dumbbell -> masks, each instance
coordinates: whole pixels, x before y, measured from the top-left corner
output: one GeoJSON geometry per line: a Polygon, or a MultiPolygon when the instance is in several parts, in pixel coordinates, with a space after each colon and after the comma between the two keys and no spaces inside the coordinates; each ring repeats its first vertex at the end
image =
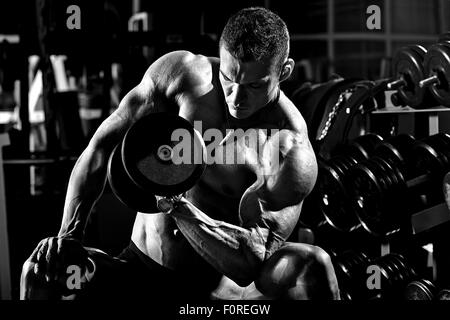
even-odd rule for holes
{"type": "Polygon", "coordinates": [[[404,291],[404,300],[433,300],[436,298],[437,290],[435,284],[431,281],[427,279],[417,279],[407,284],[407,285],[404,291]]]}
{"type": "Polygon", "coordinates": [[[401,298],[408,283],[410,283],[418,278],[416,271],[403,255],[396,253],[391,253],[373,260],[372,265],[376,266],[380,272],[381,278],[380,285],[380,289],[379,293],[374,290],[369,290],[369,295],[374,299],[391,300],[395,299],[397,300],[401,298]]]}
{"type": "Polygon", "coordinates": [[[428,89],[419,85],[423,79],[427,76],[426,70],[424,67],[424,61],[427,51],[423,46],[417,45],[410,45],[400,48],[394,56],[392,66],[393,64],[393,72],[395,80],[387,84],[387,89],[392,90],[397,90],[397,92],[393,94],[391,98],[394,105],[407,105],[413,108],[428,108],[437,104],[428,89]]]}
{"type": "Polygon", "coordinates": [[[440,42],[432,45],[428,50],[424,58],[424,63],[425,77],[419,83],[419,88],[429,88],[430,91],[435,100],[443,106],[450,107],[450,42],[446,38],[442,38],[440,42]]]}
{"type": "Polygon", "coordinates": [[[417,278],[417,273],[402,254],[393,253],[377,258],[371,258],[364,252],[352,250],[347,250],[340,254],[330,255],[339,285],[341,296],[343,300],[362,300],[385,299],[396,299],[401,298],[401,294],[404,290],[405,286],[417,278]],[[380,277],[376,279],[372,277],[380,277]]]}
{"type": "Polygon", "coordinates": [[[323,223],[328,222],[330,226],[338,230],[346,232],[354,230],[359,226],[359,222],[349,199],[345,179],[345,174],[355,164],[365,159],[368,159],[374,148],[383,138],[376,134],[371,133],[356,138],[344,145],[340,146],[339,150],[335,152],[333,157],[327,160],[318,161],[318,177],[314,188],[307,202],[313,202],[307,204],[308,208],[304,212],[313,210],[315,205],[318,209],[321,217],[301,216],[301,220],[307,225],[313,224],[316,226],[323,223]]]}
{"type": "Polygon", "coordinates": [[[338,254],[334,252],[330,255],[338,282],[342,300],[362,300],[367,298],[366,291],[366,284],[364,280],[367,276],[366,270],[368,265],[370,265],[372,259],[364,252],[356,250],[346,250],[338,254]]]}
{"type": "Polygon", "coordinates": [[[440,133],[415,142],[408,141],[410,150],[406,165],[402,166],[399,156],[399,150],[392,146],[384,148],[388,155],[384,158],[380,155],[361,162],[352,167],[347,174],[350,193],[355,205],[358,217],[363,227],[370,233],[376,236],[387,236],[398,231],[414,209],[422,199],[422,195],[427,196],[427,207],[443,200],[441,186],[443,177],[450,168],[450,135],[440,133]]]}
{"type": "Polygon", "coordinates": [[[169,197],[180,195],[194,186],[200,178],[206,166],[204,159],[206,149],[203,139],[190,123],[182,117],[166,113],[155,113],[144,117],[133,124],[127,131],[123,139],[114,149],[109,158],[107,170],[108,181],[112,191],[121,202],[133,210],[145,213],[155,213],[159,212],[156,201],[155,195],[169,197]],[[172,140],[172,133],[176,130],[186,130],[191,141],[191,159],[198,159],[202,161],[191,161],[187,163],[177,163],[180,161],[174,161],[179,155],[174,152],[174,146],[180,142],[172,140]]]}

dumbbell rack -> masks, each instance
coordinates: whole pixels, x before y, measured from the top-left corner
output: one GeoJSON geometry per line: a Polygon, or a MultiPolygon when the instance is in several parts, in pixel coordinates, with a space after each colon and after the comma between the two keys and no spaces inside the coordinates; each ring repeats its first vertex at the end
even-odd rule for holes
{"type": "Polygon", "coordinates": [[[408,106],[401,107],[393,105],[391,101],[391,95],[396,91],[385,91],[385,105],[386,107],[375,110],[370,114],[390,114],[407,115],[424,113],[428,115],[428,123],[429,135],[435,134],[439,132],[439,114],[442,112],[450,112],[450,108],[442,106],[436,106],[431,108],[425,109],[414,109],[408,106]]]}
{"type": "MultiPolygon", "coordinates": [[[[439,133],[439,114],[443,112],[450,112],[450,108],[439,106],[427,109],[414,109],[408,106],[399,107],[392,105],[390,95],[395,91],[385,91],[386,101],[386,107],[372,111],[368,117],[379,114],[395,114],[400,115],[423,114],[427,114],[428,121],[428,132],[429,136],[439,133]]],[[[435,206],[426,209],[416,213],[411,216],[411,220],[412,234],[416,235],[422,233],[446,222],[450,221],[450,210],[444,202],[435,206]]],[[[431,242],[432,246],[428,246],[429,258],[429,267],[432,267],[433,271],[433,278],[436,278],[436,263],[434,246],[431,242]]],[[[389,240],[386,240],[380,247],[381,255],[389,254],[391,250],[389,240]]],[[[370,117],[366,123],[370,127],[370,117]]],[[[365,128],[366,132],[370,132],[370,128],[365,128]]]]}

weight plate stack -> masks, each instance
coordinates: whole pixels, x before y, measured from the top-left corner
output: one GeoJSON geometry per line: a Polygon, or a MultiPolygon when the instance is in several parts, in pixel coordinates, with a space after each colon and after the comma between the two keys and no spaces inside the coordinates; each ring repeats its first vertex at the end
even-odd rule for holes
{"type": "Polygon", "coordinates": [[[348,174],[348,181],[350,196],[351,200],[356,209],[357,215],[363,227],[371,234],[377,237],[385,237],[399,230],[403,217],[401,213],[403,209],[399,204],[401,199],[404,195],[404,190],[403,185],[398,182],[403,180],[403,176],[397,168],[393,167],[387,162],[377,156],[353,166],[348,174]]]}
{"type": "Polygon", "coordinates": [[[347,250],[332,257],[333,264],[340,289],[344,294],[344,299],[349,300],[363,300],[367,298],[366,285],[366,281],[367,275],[366,271],[367,267],[371,262],[371,260],[367,254],[361,251],[351,250],[347,250]]]}
{"type": "Polygon", "coordinates": [[[391,253],[374,260],[373,264],[378,267],[381,275],[381,299],[386,300],[397,300],[403,296],[406,285],[412,281],[417,277],[416,273],[406,260],[404,256],[396,253],[391,253]]]}
{"type": "Polygon", "coordinates": [[[410,174],[410,169],[408,160],[411,158],[412,149],[416,140],[412,135],[408,134],[400,134],[386,139],[377,145],[374,150],[373,155],[382,158],[387,161],[400,170],[404,177],[408,178],[410,174]]]}
{"type": "Polygon", "coordinates": [[[357,217],[348,195],[346,181],[345,177],[346,173],[351,167],[357,163],[357,160],[349,156],[338,156],[329,160],[327,164],[323,164],[319,169],[318,178],[316,182],[320,199],[319,206],[322,213],[329,224],[334,228],[340,231],[349,232],[355,229],[360,225],[357,217]]]}

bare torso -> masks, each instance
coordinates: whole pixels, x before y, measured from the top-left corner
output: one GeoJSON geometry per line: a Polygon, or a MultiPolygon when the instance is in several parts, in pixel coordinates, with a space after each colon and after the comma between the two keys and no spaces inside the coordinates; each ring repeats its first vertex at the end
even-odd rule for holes
{"type": "MultiPolygon", "coordinates": [[[[288,128],[298,112],[292,103],[281,93],[280,98],[277,102],[264,108],[248,119],[239,121],[231,117],[228,112],[218,77],[219,59],[207,59],[203,57],[199,63],[198,72],[200,78],[204,80],[201,85],[187,90],[177,102],[180,107],[179,115],[189,120],[193,125],[195,121],[201,121],[203,133],[210,128],[215,128],[220,130],[225,137],[227,129],[241,128],[245,130],[250,128],[259,130],[261,142],[265,139],[265,130],[288,128]]],[[[164,213],[154,214],[148,214],[138,213],[135,222],[132,234],[132,240],[142,252],[158,263],[173,270],[188,273],[192,276],[201,275],[203,281],[217,282],[221,278],[204,259],[197,254],[178,229],[176,224],[171,217],[164,213]]],[[[211,218],[239,225],[239,206],[242,195],[256,180],[260,172],[260,167],[246,163],[233,165],[227,164],[214,164],[208,165],[200,181],[186,194],[186,198],[211,218]]],[[[246,158],[254,157],[255,153],[248,146],[244,146],[242,139],[235,142],[235,146],[246,158]]]]}

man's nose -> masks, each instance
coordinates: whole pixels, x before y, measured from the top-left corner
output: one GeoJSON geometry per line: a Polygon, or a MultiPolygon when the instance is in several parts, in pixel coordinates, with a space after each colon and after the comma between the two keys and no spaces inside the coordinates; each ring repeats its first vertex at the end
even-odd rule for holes
{"type": "Polygon", "coordinates": [[[246,95],[245,90],[242,85],[236,84],[233,87],[231,97],[231,102],[236,106],[237,106],[245,101],[246,95]]]}

